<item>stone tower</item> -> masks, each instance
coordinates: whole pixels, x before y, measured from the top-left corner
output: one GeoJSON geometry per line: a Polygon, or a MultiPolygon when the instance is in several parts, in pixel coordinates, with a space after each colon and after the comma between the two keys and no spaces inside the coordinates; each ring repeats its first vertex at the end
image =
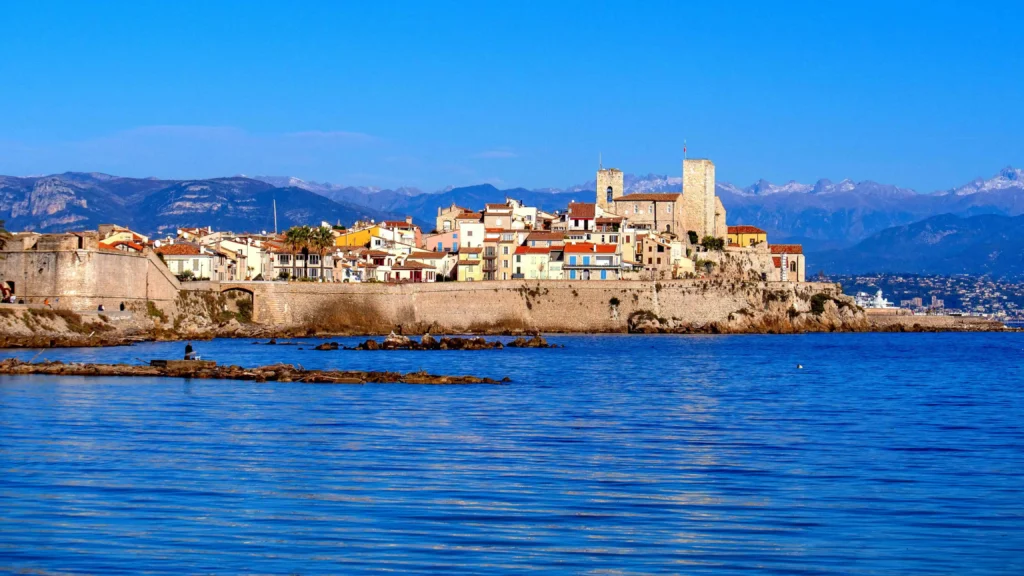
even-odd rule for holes
{"type": "Polygon", "coordinates": [[[708,159],[686,159],[683,163],[683,186],[684,220],[687,231],[695,231],[700,240],[709,235],[716,236],[715,215],[716,209],[715,186],[715,165],[708,159]]]}
{"type": "Polygon", "coordinates": [[[610,212],[614,212],[614,205],[613,201],[622,197],[624,189],[624,179],[622,170],[610,168],[608,169],[599,169],[597,173],[596,182],[596,195],[597,205],[603,209],[610,212]]]}

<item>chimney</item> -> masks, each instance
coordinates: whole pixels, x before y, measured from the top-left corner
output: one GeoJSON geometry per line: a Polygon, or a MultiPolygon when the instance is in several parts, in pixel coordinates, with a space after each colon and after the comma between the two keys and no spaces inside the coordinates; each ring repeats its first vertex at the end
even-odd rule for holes
{"type": "Polygon", "coordinates": [[[405,222],[410,225],[412,224],[413,220],[412,216],[406,216],[405,218],[405,222]]]}

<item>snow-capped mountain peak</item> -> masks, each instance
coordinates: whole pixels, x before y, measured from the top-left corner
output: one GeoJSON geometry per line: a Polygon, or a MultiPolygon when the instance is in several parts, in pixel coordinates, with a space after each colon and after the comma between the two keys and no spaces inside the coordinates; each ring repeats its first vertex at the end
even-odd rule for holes
{"type": "Polygon", "coordinates": [[[990,192],[1009,189],[1024,189],[1024,170],[1007,166],[992,178],[986,179],[979,178],[963,186],[954,189],[949,192],[958,196],[964,196],[984,192],[990,192]]]}

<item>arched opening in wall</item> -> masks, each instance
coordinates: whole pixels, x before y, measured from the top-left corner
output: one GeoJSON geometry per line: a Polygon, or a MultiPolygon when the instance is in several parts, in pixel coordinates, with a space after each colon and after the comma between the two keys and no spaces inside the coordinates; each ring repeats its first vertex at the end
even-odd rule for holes
{"type": "Polygon", "coordinates": [[[613,188],[612,186],[608,186],[606,190],[606,201],[610,204],[613,200],[613,188]]]}
{"type": "Polygon", "coordinates": [[[254,295],[252,291],[240,288],[229,288],[222,291],[222,295],[225,297],[223,313],[232,316],[240,322],[245,323],[253,322],[254,295]]]}

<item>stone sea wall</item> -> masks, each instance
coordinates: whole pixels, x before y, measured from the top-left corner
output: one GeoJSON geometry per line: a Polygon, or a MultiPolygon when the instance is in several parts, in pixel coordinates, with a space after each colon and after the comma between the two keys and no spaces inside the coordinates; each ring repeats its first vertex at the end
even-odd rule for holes
{"type": "MultiPolygon", "coordinates": [[[[713,324],[741,329],[770,311],[785,320],[812,311],[814,296],[843,304],[848,300],[836,284],[821,283],[746,282],[713,280],[641,281],[501,281],[474,283],[386,284],[243,283],[219,285],[220,290],[239,289],[253,292],[255,322],[276,325],[304,325],[329,331],[380,332],[399,326],[435,329],[447,332],[510,330],[534,330],[554,332],[626,332],[641,315],[660,322],[662,326],[699,328],[713,324]]],[[[851,305],[847,316],[857,316],[851,305]]]]}

